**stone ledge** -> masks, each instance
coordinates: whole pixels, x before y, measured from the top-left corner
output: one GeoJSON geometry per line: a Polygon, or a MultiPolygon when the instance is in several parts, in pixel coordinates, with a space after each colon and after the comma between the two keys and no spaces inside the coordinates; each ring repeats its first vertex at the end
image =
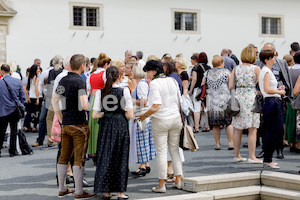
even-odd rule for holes
{"type": "Polygon", "coordinates": [[[202,194],[205,194],[214,196],[214,200],[216,200],[223,199],[221,200],[229,199],[233,200],[234,199],[244,200],[245,199],[249,200],[252,199],[254,200],[259,199],[260,194],[260,190],[261,186],[249,186],[247,187],[240,187],[227,189],[215,190],[203,192],[199,192],[202,194]]]}
{"type": "Polygon", "coordinates": [[[266,200],[299,200],[300,198],[300,191],[298,190],[299,191],[285,189],[272,187],[268,186],[262,186],[260,191],[261,199],[266,200]]]}
{"type": "Polygon", "coordinates": [[[171,196],[157,197],[153,198],[141,199],[139,200],[171,200],[169,199],[174,200],[214,200],[214,197],[211,195],[199,193],[191,193],[193,194],[176,195],[171,196]]]}
{"type": "Polygon", "coordinates": [[[228,188],[241,187],[247,186],[260,185],[260,179],[261,171],[251,171],[253,172],[248,172],[236,173],[219,175],[207,176],[194,177],[190,178],[185,178],[182,180],[183,188],[184,190],[194,192],[198,192],[214,190],[224,189],[228,188]]]}
{"type": "Polygon", "coordinates": [[[286,189],[300,191],[300,176],[298,175],[289,174],[280,172],[266,171],[267,170],[263,171],[261,175],[261,179],[262,185],[270,186],[280,188],[284,188],[286,189]]]}

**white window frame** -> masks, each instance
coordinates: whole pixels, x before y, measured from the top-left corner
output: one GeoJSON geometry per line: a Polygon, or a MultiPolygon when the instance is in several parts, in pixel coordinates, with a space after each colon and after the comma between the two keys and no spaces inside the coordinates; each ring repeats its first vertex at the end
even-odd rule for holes
{"type": "Polygon", "coordinates": [[[282,15],[266,14],[259,14],[259,36],[262,37],[272,37],[279,38],[284,37],[284,16],[282,15]],[[279,34],[263,34],[262,31],[262,19],[263,17],[268,18],[280,18],[281,33],[279,34]]]}
{"type": "MultiPolygon", "coordinates": [[[[104,30],[103,23],[103,4],[90,3],[76,2],[69,2],[70,23],[70,29],[79,30],[104,30]],[[76,7],[83,7],[84,9],[83,16],[84,20],[86,16],[85,12],[86,13],[85,8],[96,8],[99,14],[97,21],[97,24],[98,22],[99,26],[86,26],[86,22],[85,24],[84,22],[82,26],[74,26],[73,15],[73,8],[76,7]]],[[[85,23],[85,20],[84,21],[85,23]]]]}
{"type": "Polygon", "coordinates": [[[178,34],[176,33],[185,34],[200,34],[200,10],[196,9],[183,9],[171,8],[171,33],[173,33],[178,34]],[[186,13],[196,14],[196,30],[193,31],[189,30],[175,30],[175,12],[186,13]]]}

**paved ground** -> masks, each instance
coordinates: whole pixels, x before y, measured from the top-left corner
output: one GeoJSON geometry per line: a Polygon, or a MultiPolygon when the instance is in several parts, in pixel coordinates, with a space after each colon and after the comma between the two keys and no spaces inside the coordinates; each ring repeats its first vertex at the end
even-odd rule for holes
{"type": "MultiPolygon", "coordinates": [[[[10,158],[8,155],[8,148],[2,150],[2,156],[0,159],[0,200],[22,200],[26,199],[35,200],[44,200],[57,199],[58,189],[55,176],[55,167],[57,148],[47,149],[42,149],[38,146],[34,149],[34,155],[18,156],[10,158]]],[[[184,177],[190,177],[240,172],[263,170],[262,165],[252,165],[245,163],[232,163],[233,155],[233,151],[227,151],[227,140],[224,130],[221,131],[221,140],[222,148],[219,152],[214,150],[214,140],[212,132],[208,133],[202,133],[195,135],[200,147],[196,152],[184,151],[186,161],[183,163],[184,177]]],[[[167,184],[167,191],[164,195],[151,192],[151,188],[158,184],[156,163],[155,160],[151,162],[151,173],[145,177],[137,178],[129,177],[127,194],[133,199],[164,196],[180,194],[184,194],[188,192],[176,190],[171,188],[172,184],[167,184]]],[[[288,173],[297,174],[300,169],[300,154],[290,153],[288,148],[284,149],[285,157],[283,160],[274,159],[281,167],[279,171],[288,173]]],[[[86,163],[86,173],[85,178],[92,183],[95,169],[91,160],[86,163]]],[[[26,133],[29,144],[33,144],[37,138],[37,133],[26,133]]],[[[247,157],[247,148],[240,147],[242,156],[247,157]]],[[[138,168],[138,164],[130,164],[130,171],[134,171],[138,168]]],[[[246,142],[247,136],[243,135],[242,144],[246,142]]],[[[102,199],[102,193],[93,199],[102,199]]],[[[64,199],[73,199],[73,197],[68,197],[64,199]]],[[[260,152],[260,146],[256,151],[260,152]]],[[[117,199],[116,195],[111,199],[117,199]]],[[[86,188],[89,190],[93,190],[93,188],[86,188]]]]}

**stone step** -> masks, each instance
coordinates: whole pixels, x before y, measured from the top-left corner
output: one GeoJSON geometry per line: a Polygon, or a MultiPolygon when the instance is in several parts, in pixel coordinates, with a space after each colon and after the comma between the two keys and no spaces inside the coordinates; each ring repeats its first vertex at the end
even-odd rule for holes
{"type": "Polygon", "coordinates": [[[259,200],[260,198],[259,194],[260,192],[260,186],[247,186],[249,187],[244,187],[232,188],[228,189],[216,190],[201,192],[182,195],[167,196],[161,197],[152,198],[144,199],[142,200],[195,200],[259,200]]]}
{"type": "Polygon", "coordinates": [[[214,197],[211,195],[204,194],[200,193],[190,193],[192,194],[176,195],[160,197],[150,198],[142,199],[138,199],[141,200],[214,200],[214,197]]]}
{"type": "Polygon", "coordinates": [[[247,186],[260,185],[260,179],[261,171],[253,171],[251,172],[247,172],[237,173],[227,174],[208,176],[203,176],[188,178],[184,178],[182,181],[183,189],[187,191],[196,192],[224,189],[230,188],[241,187],[247,186]]]}
{"type": "Polygon", "coordinates": [[[300,198],[300,191],[298,190],[292,190],[280,188],[273,187],[267,186],[262,186],[261,188],[260,195],[261,199],[266,200],[299,200],[300,198]]]}
{"type": "Polygon", "coordinates": [[[245,187],[238,187],[226,189],[216,190],[207,191],[203,192],[200,192],[200,194],[204,194],[213,196],[214,198],[214,200],[259,200],[260,198],[260,190],[261,186],[249,186],[245,187]]]}
{"type": "Polygon", "coordinates": [[[291,174],[279,172],[264,170],[261,174],[261,179],[262,185],[263,185],[280,188],[284,188],[286,189],[300,191],[300,176],[298,175],[291,174]]]}

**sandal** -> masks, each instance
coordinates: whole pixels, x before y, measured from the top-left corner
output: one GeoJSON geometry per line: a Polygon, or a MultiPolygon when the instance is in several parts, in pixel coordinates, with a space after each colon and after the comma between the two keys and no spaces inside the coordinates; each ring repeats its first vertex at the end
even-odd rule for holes
{"type": "Polygon", "coordinates": [[[194,128],[193,132],[196,133],[200,132],[199,131],[199,129],[194,128]]]}
{"type": "Polygon", "coordinates": [[[203,129],[202,130],[201,132],[210,132],[210,127],[206,127],[203,129]]]}

